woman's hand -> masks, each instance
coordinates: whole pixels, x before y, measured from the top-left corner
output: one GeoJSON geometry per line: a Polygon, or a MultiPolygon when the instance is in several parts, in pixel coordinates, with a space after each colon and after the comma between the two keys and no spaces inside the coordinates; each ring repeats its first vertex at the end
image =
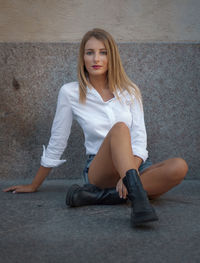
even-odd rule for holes
{"type": "Polygon", "coordinates": [[[40,167],[36,175],[31,184],[25,185],[19,185],[10,187],[3,190],[4,192],[21,193],[29,193],[36,192],[39,187],[45,179],[51,170],[53,168],[48,168],[41,166],[40,167]]]}
{"type": "Polygon", "coordinates": [[[122,179],[120,179],[117,184],[116,186],[116,190],[119,194],[120,198],[122,198],[126,199],[128,192],[125,186],[122,181],[122,179]]]}
{"type": "Polygon", "coordinates": [[[31,184],[27,185],[19,185],[10,187],[3,190],[5,192],[12,192],[13,194],[18,193],[28,193],[35,192],[37,189],[31,184]]]}

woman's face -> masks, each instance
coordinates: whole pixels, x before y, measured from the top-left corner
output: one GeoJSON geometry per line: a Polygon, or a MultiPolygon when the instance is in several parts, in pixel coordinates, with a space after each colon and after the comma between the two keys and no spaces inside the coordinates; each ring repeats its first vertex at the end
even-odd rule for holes
{"type": "Polygon", "coordinates": [[[94,76],[107,75],[108,67],[108,62],[107,51],[103,42],[99,40],[94,37],[92,37],[86,42],[85,46],[84,55],[84,60],[85,66],[89,74],[89,76],[94,76]]]}

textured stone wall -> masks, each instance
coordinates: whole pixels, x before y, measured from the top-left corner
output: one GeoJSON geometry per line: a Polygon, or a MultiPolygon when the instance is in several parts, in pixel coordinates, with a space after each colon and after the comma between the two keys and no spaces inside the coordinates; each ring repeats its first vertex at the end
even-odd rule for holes
{"type": "MultiPolygon", "coordinates": [[[[1,166],[0,173],[0,178],[30,178],[34,176],[39,166],[42,149],[42,144],[47,145],[49,139],[51,126],[56,106],[57,96],[59,89],[64,83],[76,80],[76,72],[78,44],[68,43],[27,43],[21,44],[1,43],[0,48],[0,155],[1,166]]],[[[185,43],[120,43],[119,48],[125,69],[129,76],[140,88],[143,95],[145,115],[148,137],[149,152],[154,163],[171,157],[180,156],[186,159],[190,169],[187,178],[199,178],[200,142],[199,138],[200,118],[200,44],[185,43]]],[[[83,145],[83,135],[77,123],[74,123],[68,146],[63,157],[67,159],[67,163],[52,171],[50,178],[79,178],[85,159],[85,151],[83,145]]]]}

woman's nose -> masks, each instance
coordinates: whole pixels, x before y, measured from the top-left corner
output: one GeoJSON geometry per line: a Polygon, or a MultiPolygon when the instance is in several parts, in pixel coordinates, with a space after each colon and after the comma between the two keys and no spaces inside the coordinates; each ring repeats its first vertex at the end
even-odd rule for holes
{"type": "Polygon", "coordinates": [[[100,54],[96,53],[94,55],[94,61],[99,61],[99,55],[100,54]]]}

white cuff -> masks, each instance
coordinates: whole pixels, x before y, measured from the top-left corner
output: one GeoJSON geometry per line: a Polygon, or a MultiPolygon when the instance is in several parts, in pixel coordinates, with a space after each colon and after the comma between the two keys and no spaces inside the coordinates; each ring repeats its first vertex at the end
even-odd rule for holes
{"type": "Polygon", "coordinates": [[[51,159],[47,157],[46,156],[46,150],[44,144],[43,146],[43,154],[41,158],[41,165],[45,167],[52,168],[52,167],[56,167],[66,162],[66,160],[59,160],[51,159]]]}

